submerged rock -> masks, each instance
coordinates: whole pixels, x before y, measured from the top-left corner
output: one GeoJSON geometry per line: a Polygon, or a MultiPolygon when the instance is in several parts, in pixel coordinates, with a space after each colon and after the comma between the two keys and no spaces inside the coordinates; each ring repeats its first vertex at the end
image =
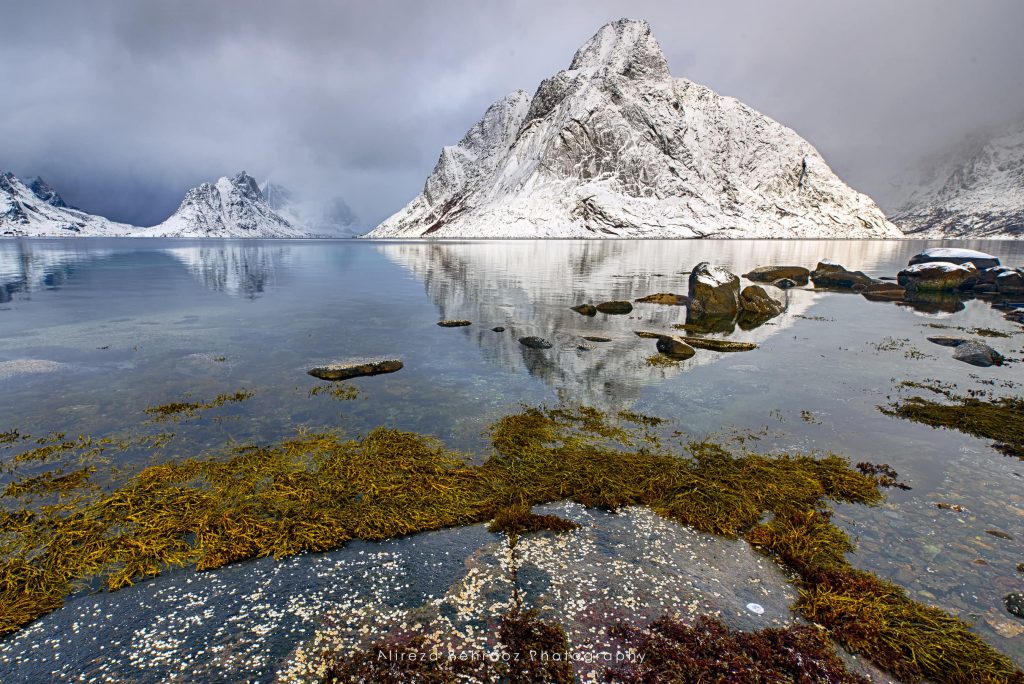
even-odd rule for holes
{"type": "Polygon", "coordinates": [[[598,304],[596,308],[597,312],[613,315],[622,315],[632,313],[633,307],[631,303],[627,301],[609,301],[598,304]]]}
{"type": "Polygon", "coordinates": [[[609,338],[598,336],[584,336],[583,339],[587,341],[599,343],[604,343],[609,342],[612,340],[609,338]]]}
{"type": "Polygon", "coordinates": [[[668,356],[679,359],[686,359],[695,355],[695,350],[678,336],[664,335],[657,338],[656,347],[659,352],[668,356]]]}
{"type": "Polygon", "coordinates": [[[570,309],[582,315],[589,316],[595,316],[597,312],[597,308],[590,304],[582,304],[571,308],[573,309],[570,309]]]}
{"type": "Polygon", "coordinates": [[[494,332],[503,332],[507,329],[506,328],[502,326],[497,326],[490,329],[494,332]]]}
{"type": "Polygon", "coordinates": [[[810,271],[804,267],[794,266],[773,266],[759,267],[750,272],[746,273],[743,277],[751,281],[758,282],[775,282],[782,279],[791,281],[795,284],[800,285],[806,285],[810,277],[810,271]]]}
{"type": "Polygon", "coordinates": [[[657,293],[634,300],[638,303],[649,303],[669,305],[675,305],[684,306],[689,302],[688,297],[681,295],[670,293],[657,293]]]}
{"type": "Polygon", "coordinates": [[[934,336],[926,338],[929,341],[935,344],[948,347],[957,347],[971,340],[970,339],[950,336],[934,336]]]}
{"type": "Polygon", "coordinates": [[[948,262],[928,262],[914,265],[899,272],[897,276],[897,282],[909,291],[949,292],[955,291],[971,279],[976,277],[978,272],[976,267],[969,263],[961,264],[956,264],[948,262]]]}
{"type": "Polygon", "coordinates": [[[550,349],[553,345],[544,338],[533,336],[527,336],[525,337],[519,338],[519,342],[526,347],[534,349],[550,349]]]}
{"type": "Polygon", "coordinates": [[[695,318],[710,316],[735,316],[739,311],[740,278],[725,269],[707,262],[703,262],[694,267],[689,277],[689,295],[690,303],[689,314],[695,318]]]}
{"type": "Polygon", "coordinates": [[[463,327],[472,325],[471,321],[465,320],[442,320],[437,323],[438,326],[443,327],[463,327]]]}
{"type": "Polygon", "coordinates": [[[953,356],[954,359],[976,366],[982,367],[999,366],[1003,364],[1004,358],[997,352],[989,346],[977,341],[967,341],[957,346],[953,356]]]}
{"type": "Polygon", "coordinates": [[[772,285],[780,289],[790,289],[798,286],[798,283],[790,279],[786,278],[782,278],[772,282],[772,285]]]}
{"type": "Polygon", "coordinates": [[[853,289],[858,290],[865,288],[874,282],[870,277],[860,271],[850,271],[840,264],[829,260],[822,260],[810,276],[816,288],[853,289]]]}
{"type": "Polygon", "coordinates": [[[399,360],[375,360],[373,361],[345,362],[316,367],[309,370],[308,374],[323,380],[338,381],[356,377],[377,375],[395,372],[403,368],[403,363],[399,360]]]}
{"type": "Polygon", "coordinates": [[[36,359],[18,359],[14,360],[0,362],[0,381],[16,375],[29,374],[51,373],[60,371],[66,368],[66,364],[50,360],[36,359]]]}
{"type": "Polygon", "coordinates": [[[755,343],[682,335],[671,335],[649,331],[634,331],[637,336],[644,338],[662,339],[668,337],[681,341],[694,348],[725,352],[748,351],[758,348],[755,343]]]}
{"type": "Polygon", "coordinates": [[[877,281],[867,285],[861,292],[862,296],[871,301],[899,301],[904,299],[907,291],[897,283],[877,281]]]}
{"type": "Polygon", "coordinates": [[[1019,269],[1008,271],[999,274],[996,279],[996,283],[997,289],[1000,294],[1024,294],[1024,273],[1019,269]]]}
{"type": "Polygon", "coordinates": [[[1016,617],[1024,619],[1024,593],[1018,592],[1009,594],[1005,597],[1004,601],[1007,611],[1016,617]]]}
{"type": "Polygon", "coordinates": [[[1000,260],[995,256],[978,251],[968,249],[939,247],[927,249],[912,257],[908,264],[912,266],[918,264],[940,262],[958,264],[971,264],[980,270],[1000,266],[1000,260]]]}

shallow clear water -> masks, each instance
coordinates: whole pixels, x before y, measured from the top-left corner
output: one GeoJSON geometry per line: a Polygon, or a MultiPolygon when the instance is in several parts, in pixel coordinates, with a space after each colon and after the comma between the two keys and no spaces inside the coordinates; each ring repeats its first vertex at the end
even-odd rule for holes
{"type": "MultiPolygon", "coordinates": [[[[643,361],[655,352],[653,340],[636,338],[634,329],[664,330],[685,320],[685,308],[639,304],[629,316],[580,317],[569,306],[664,292],[686,293],[687,272],[699,261],[713,261],[738,274],[771,263],[812,266],[826,257],[876,276],[893,276],[915,252],[938,243],[834,241],[602,242],[523,241],[416,244],[351,241],[298,241],[4,240],[0,242],[0,432],[13,428],[35,435],[56,431],[103,436],[143,422],[143,408],[191,396],[201,400],[246,387],[257,396],[189,427],[168,450],[168,457],[235,441],[271,441],[305,426],[359,432],[379,424],[436,434],[454,447],[481,452],[484,426],[522,404],[570,402],[629,409],[672,419],[678,429],[697,435],[762,432],[756,449],[835,451],[858,461],[889,462],[914,489],[891,494],[883,507],[841,507],[840,522],[860,540],[854,563],[904,585],[919,598],[976,621],[979,634],[1024,664],[1024,635],[1011,636],[1014,619],[1003,611],[1002,597],[1023,584],[1014,567],[1024,560],[1024,466],[977,439],[888,417],[879,411],[900,381],[934,379],[1003,394],[1018,394],[1024,380],[1024,364],[982,370],[952,360],[950,350],[925,341],[934,324],[1002,329],[1013,336],[985,340],[1009,359],[1020,359],[1024,334],[984,301],[965,301],[957,312],[930,312],[807,288],[772,293],[787,298],[788,312],[757,329],[731,336],[759,343],[756,351],[726,355],[703,351],[675,368],[648,367],[643,361]],[[318,382],[304,372],[320,362],[370,356],[400,357],[406,368],[395,374],[354,380],[362,395],[352,402],[307,394],[318,382]],[[516,341],[523,335],[542,335],[556,345],[548,351],[528,350],[516,341]],[[440,328],[441,318],[469,318],[468,328],[440,328]],[[612,338],[579,350],[584,334],[612,338]],[[965,514],[936,508],[939,501],[965,505],[965,514]],[[987,535],[989,528],[1009,533],[1014,541],[987,535]]],[[[1008,265],[1024,264],[1024,244],[983,242],[969,246],[998,255],[1008,265]]],[[[0,680],[16,672],[0,645],[0,680]]],[[[282,633],[274,652],[284,652],[301,637],[282,633]]],[[[130,613],[130,599],[83,598],[110,601],[130,613]]]]}

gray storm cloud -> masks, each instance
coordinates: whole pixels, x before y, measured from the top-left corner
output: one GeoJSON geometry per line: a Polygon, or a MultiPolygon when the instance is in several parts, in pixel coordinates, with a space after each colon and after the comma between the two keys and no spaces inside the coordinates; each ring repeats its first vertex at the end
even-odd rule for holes
{"type": "Polygon", "coordinates": [[[369,226],[384,218],[418,192],[442,145],[454,143],[492,101],[517,88],[534,89],[542,79],[567,66],[575,49],[605,22],[624,16],[649,20],[674,72],[737,98],[788,125],[813,143],[846,181],[886,203],[893,178],[923,156],[950,145],[978,127],[1003,123],[1024,113],[1024,44],[1017,35],[1024,24],[1024,4],[1017,0],[805,2],[748,0],[726,3],[586,0],[578,2],[334,2],[306,0],[289,2],[80,0],[25,2],[0,0],[5,36],[0,44],[2,109],[0,120],[0,169],[48,178],[74,205],[119,220],[148,226],[167,217],[189,186],[240,170],[311,192],[343,196],[369,226]]]}

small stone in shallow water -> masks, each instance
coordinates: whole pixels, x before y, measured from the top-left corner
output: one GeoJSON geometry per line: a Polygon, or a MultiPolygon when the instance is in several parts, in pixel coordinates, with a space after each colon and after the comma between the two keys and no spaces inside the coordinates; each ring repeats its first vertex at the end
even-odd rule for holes
{"type": "Polygon", "coordinates": [[[594,342],[601,343],[609,342],[612,340],[609,338],[597,336],[584,336],[583,339],[590,342],[594,342]]]}
{"type": "Polygon", "coordinates": [[[688,296],[671,293],[656,293],[634,300],[638,303],[648,303],[668,305],[674,305],[685,306],[688,302],[688,296]]]}
{"type": "Polygon", "coordinates": [[[632,312],[633,308],[632,304],[627,301],[608,301],[597,305],[596,310],[599,312],[611,315],[623,315],[632,312]]]}
{"type": "Polygon", "coordinates": [[[928,341],[938,345],[949,347],[957,347],[971,340],[964,338],[948,336],[934,336],[926,338],[928,341]]]}
{"type": "Polygon", "coordinates": [[[597,312],[597,308],[590,304],[582,304],[571,308],[574,311],[582,315],[589,316],[595,316],[597,312]]]}
{"type": "Polygon", "coordinates": [[[501,326],[497,326],[491,329],[494,332],[503,332],[506,330],[505,327],[501,326]]]}
{"type": "Polygon", "coordinates": [[[399,360],[378,360],[372,361],[338,363],[309,369],[308,374],[324,380],[335,381],[364,376],[369,376],[395,372],[403,368],[403,363],[399,360]]]}
{"type": "Polygon", "coordinates": [[[553,345],[544,338],[534,336],[527,336],[519,339],[520,344],[533,349],[550,349],[553,345]]]}
{"type": "Polygon", "coordinates": [[[992,536],[1002,539],[1009,540],[1013,540],[1013,538],[1010,534],[1003,532],[999,530],[986,530],[986,533],[992,536]]]}
{"type": "Polygon", "coordinates": [[[968,341],[957,346],[953,356],[954,359],[976,366],[982,367],[999,366],[1003,365],[1004,360],[1003,356],[987,345],[974,341],[968,341]]]}
{"type": "Polygon", "coordinates": [[[759,604],[755,603],[748,603],[746,606],[747,610],[756,614],[759,615],[763,614],[765,612],[763,607],[759,604]]]}
{"type": "Polygon", "coordinates": [[[438,326],[443,327],[462,327],[471,325],[471,321],[465,320],[442,320],[437,323],[438,326]]]}
{"type": "Polygon", "coordinates": [[[1018,592],[1009,594],[1005,597],[1004,601],[1007,611],[1013,615],[1020,618],[1024,618],[1024,593],[1018,592]]]}

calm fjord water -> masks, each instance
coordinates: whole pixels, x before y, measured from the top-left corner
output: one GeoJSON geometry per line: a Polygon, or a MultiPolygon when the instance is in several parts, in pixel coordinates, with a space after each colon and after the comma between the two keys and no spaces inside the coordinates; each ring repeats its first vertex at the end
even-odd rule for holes
{"type": "MultiPolygon", "coordinates": [[[[1024,539],[1023,467],[980,440],[887,417],[880,412],[900,380],[934,380],[1015,395],[1024,384],[1024,364],[982,370],[952,360],[950,350],[926,342],[932,324],[1002,329],[1013,336],[985,340],[1010,359],[1020,359],[1024,334],[983,301],[967,301],[955,312],[927,311],[806,288],[771,293],[786,300],[787,312],[763,326],[730,337],[759,343],[756,351],[732,355],[704,351],[672,368],[648,366],[655,342],[634,336],[633,330],[667,330],[686,319],[684,307],[638,304],[629,316],[580,317],[570,306],[662,292],[686,293],[687,272],[700,261],[711,261],[739,274],[764,264],[813,266],[826,257],[878,277],[895,275],[914,253],[939,243],[844,241],[544,241],[439,243],[329,241],[1,240],[0,245],[0,432],[16,427],[23,433],[112,434],[145,421],[144,408],[192,396],[196,401],[244,388],[255,392],[254,399],[221,410],[222,420],[201,420],[167,454],[184,455],[232,441],[269,443],[304,427],[362,432],[379,424],[434,434],[455,447],[482,454],[485,425],[525,404],[570,402],[658,415],[693,436],[759,433],[756,450],[836,451],[855,461],[889,462],[912,487],[878,508],[840,507],[840,521],[859,541],[854,563],[906,586],[917,597],[977,622],[976,630],[1002,651],[1024,664],[1024,635],[1009,636],[1001,597],[1021,587],[1014,567],[1024,560],[1019,540],[1024,539]],[[320,383],[305,372],[317,363],[369,356],[399,357],[406,365],[399,373],[354,381],[362,396],[350,402],[308,392],[320,383]],[[551,350],[529,350],[516,341],[527,334],[552,340],[551,350]],[[449,329],[435,325],[442,318],[471,320],[470,327],[449,329]],[[970,512],[962,514],[935,508],[937,501],[963,504],[970,512]],[[1007,542],[984,533],[993,528],[1017,539],[1007,542]],[[612,341],[580,346],[588,334],[612,341]]],[[[156,578],[149,594],[114,594],[115,599],[81,598],[0,645],[0,681],[22,681],[37,668],[12,666],[14,652],[26,652],[82,602],[111,601],[112,623],[144,609],[161,612],[152,594],[176,579],[156,578]]],[[[963,245],[996,254],[1008,265],[1024,264],[1024,243],[981,242],[963,245]]],[[[271,650],[282,655],[303,637],[299,631],[278,634],[271,650]]],[[[223,574],[244,587],[246,573],[229,567],[223,574]]],[[[463,559],[453,554],[441,578],[459,570],[463,559]]],[[[97,655],[87,647],[77,646],[81,663],[97,655]]]]}

